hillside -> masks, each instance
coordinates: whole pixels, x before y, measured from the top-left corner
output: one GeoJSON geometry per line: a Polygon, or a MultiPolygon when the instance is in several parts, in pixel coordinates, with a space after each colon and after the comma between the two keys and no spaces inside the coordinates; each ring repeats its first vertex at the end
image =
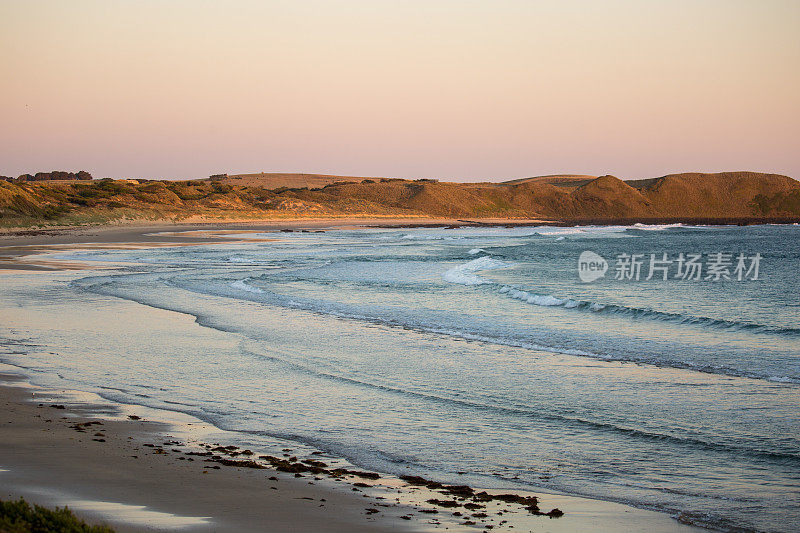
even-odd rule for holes
{"type": "Polygon", "coordinates": [[[364,177],[342,176],[318,174],[288,173],[254,173],[250,174],[233,174],[213,179],[225,184],[272,189],[281,187],[298,188],[304,187],[313,188],[323,187],[336,182],[359,182],[369,178],[364,177]]]}
{"type": "Polygon", "coordinates": [[[266,174],[187,181],[109,180],[75,181],[0,181],[0,224],[4,227],[37,224],[71,224],[134,220],[175,219],[264,219],[308,217],[366,216],[470,218],[542,219],[569,223],[644,220],[757,220],[781,218],[800,221],[800,183],[786,176],[749,172],[729,172],[714,174],[686,173],[624,182],[614,176],[549,176],[522,179],[504,183],[450,183],[431,180],[411,180],[384,178],[346,178],[313,174],[266,174]],[[314,187],[267,187],[258,183],[297,182],[298,176],[308,180],[333,180],[326,184],[314,187]]]}
{"type": "Polygon", "coordinates": [[[598,177],[596,176],[586,175],[560,174],[558,175],[552,175],[521,178],[502,182],[498,185],[517,185],[527,183],[548,183],[556,186],[571,187],[575,187],[583,185],[598,177]]]}

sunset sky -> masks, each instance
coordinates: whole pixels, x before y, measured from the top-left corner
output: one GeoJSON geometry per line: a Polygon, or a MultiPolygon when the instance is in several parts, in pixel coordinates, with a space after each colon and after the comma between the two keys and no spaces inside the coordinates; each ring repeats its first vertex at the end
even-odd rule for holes
{"type": "Polygon", "coordinates": [[[505,179],[553,173],[613,174],[625,178],[650,177],[681,171],[759,170],[800,177],[800,2],[793,0],[669,0],[607,1],[465,0],[217,1],[184,0],[90,1],[0,0],[0,176],[47,170],[87,170],[97,177],[194,178],[221,172],[295,171],[370,176],[429,177],[452,180],[505,179]]]}

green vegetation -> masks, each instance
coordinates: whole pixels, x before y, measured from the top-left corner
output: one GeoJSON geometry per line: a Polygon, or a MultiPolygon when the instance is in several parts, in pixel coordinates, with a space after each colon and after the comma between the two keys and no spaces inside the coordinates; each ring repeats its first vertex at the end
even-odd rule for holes
{"type": "Polygon", "coordinates": [[[760,194],[754,197],[753,202],[754,206],[758,213],[763,215],[767,214],[776,213],[782,215],[789,215],[800,212],[800,191],[796,190],[786,193],[778,193],[771,196],[760,194]]]}
{"type": "Polygon", "coordinates": [[[78,518],[67,508],[58,508],[51,510],[35,504],[32,508],[23,498],[15,501],[6,501],[0,500],[0,533],[49,533],[53,532],[64,533],[113,533],[113,529],[106,526],[90,526],[78,518]]]}

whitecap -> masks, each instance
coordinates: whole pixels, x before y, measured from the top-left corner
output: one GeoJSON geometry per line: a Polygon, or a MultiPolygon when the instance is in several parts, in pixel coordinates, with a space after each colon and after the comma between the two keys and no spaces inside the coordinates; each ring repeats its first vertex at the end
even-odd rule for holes
{"type": "Polygon", "coordinates": [[[573,300],[562,299],[549,295],[540,295],[534,294],[508,286],[502,286],[499,291],[501,293],[506,294],[510,297],[523,301],[530,304],[548,307],[561,306],[573,300]]]}
{"type": "Polygon", "coordinates": [[[799,380],[795,378],[784,376],[771,376],[767,379],[770,381],[778,383],[799,383],[800,381],[800,380],[799,380]]]}
{"type": "Polygon", "coordinates": [[[243,278],[245,279],[235,281],[229,285],[235,289],[253,293],[264,293],[261,289],[252,286],[245,283],[251,278],[243,278]]]}
{"type": "Polygon", "coordinates": [[[448,282],[465,285],[473,285],[488,284],[493,282],[484,279],[474,273],[479,271],[508,268],[512,265],[492,258],[488,256],[484,256],[445,271],[442,275],[443,279],[448,282]]]}
{"type": "Polygon", "coordinates": [[[407,234],[402,237],[403,239],[414,240],[443,240],[448,241],[455,240],[455,237],[438,234],[425,234],[419,233],[417,234],[407,234]]]}
{"type": "Polygon", "coordinates": [[[632,228],[641,230],[650,231],[662,231],[670,228],[674,228],[683,227],[683,223],[663,224],[649,224],[637,223],[632,226],[632,228]]]}

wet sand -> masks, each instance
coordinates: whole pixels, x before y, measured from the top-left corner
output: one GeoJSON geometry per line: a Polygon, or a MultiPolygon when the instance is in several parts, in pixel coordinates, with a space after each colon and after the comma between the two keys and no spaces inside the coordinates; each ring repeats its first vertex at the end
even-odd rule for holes
{"type": "MultiPolygon", "coordinates": [[[[193,441],[183,428],[152,418],[150,410],[95,401],[63,391],[44,391],[27,384],[24,375],[5,366],[0,372],[0,425],[0,500],[24,497],[28,502],[49,506],[67,506],[89,523],[110,525],[120,532],[177,530],[196,531],[364,531],[546,531],[555,533],[578,531],[618,532],[623,531],[679,532],[699,531],[661,514],[608,502],[555,494],[537,494],[542,514],[558,508],[566,514],[557,518],[531,513],[524,503],[485,500],[466,495],[456,496],[464,487],[430,489],[389,476],[373,479],[372,473],[359,470],[334,477],[322,474],[286,472],[234,445],[193,441]],[[263,464],[261,468],[235,466],[251,462],[263,464]],[[146,414],[139,419],[127,418],[131,412],[146,414]]],[[[533,494],[514,492],[524,499],[533,494]]],[[[496,496],[504,491],[489,491],[496,496]]]]}
{"type": "Polygon", "coordinates": [[[143,444],[163,444],[168,425],[147,421],[111,421],[96,417],[89,408],[57,409],[53,398],[46,396],[32,400],[31,389],[2,386],[0,390],[3,430],[0,434],[0,470],[0,498],[9,499],[24,496],[29,502],[53,506],[67,505],[90,523],[107,523],[119,531],[159,530],[174,527],[213,531],[386,531],[394,529],[406,509],[388,509],[378,518],[367,515],[365,509],[375,505],[359,494],[322,485],[309,485],[309,478],[295,478],[291,475],[243,468],[213,468],[198,458],[191,462],[177,458],[184,455],[170,451],[161,453],[143,444]],[[85,433],[69,427],[86,422],[101,422],[86,427],[85,433]]]}

